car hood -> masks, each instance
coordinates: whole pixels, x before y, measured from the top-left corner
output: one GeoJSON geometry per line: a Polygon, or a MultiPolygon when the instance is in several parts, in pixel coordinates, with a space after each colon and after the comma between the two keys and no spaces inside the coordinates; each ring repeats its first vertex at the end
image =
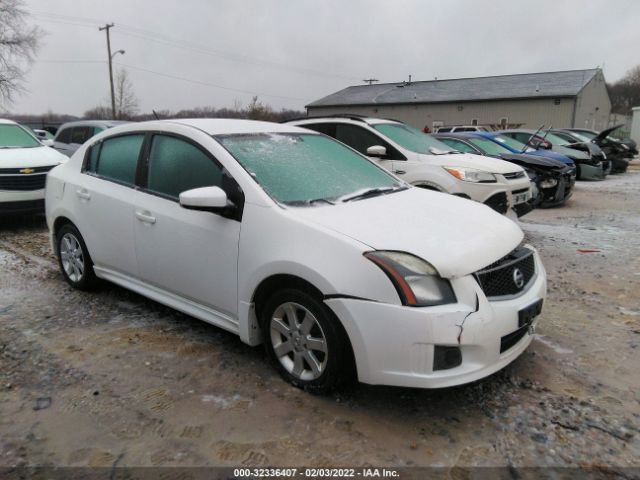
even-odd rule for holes
{"type": "Polygon", "coordinates": [[[561,145],[553,145],[553,151],[568,157],[574,160],[574,162],[583,163],[591,160],[591,156],[589,153],[579,150],[561,145]]]}
{"type": "Polygon", "coordinates": [[[294,215],[354,239],[376,250],[391,250],[408,252],[420,257],[432,264],[444,278],[453,278],[463,276],[483,268],[501,258],[517,247],[523,238],[523,232],[514,222],[483,204],[442,193],[412,187],[404,191],[335,205],[286,208],[294,215]]]}
{"type": "Polygon", "coordinates": [[[619,128],[624,126],[624,124],[620,124],[601,131],[592,141],[597,144],[603,140],[607,137],[615,130],[619,128]]]}
{"type": "Polygon", "coordinates": [[[566,168],[566,164],[554,159],[546,157],[524,154],[501,154],[501,157],[506,161],[512,162],[526,168],[534,168],[540,170],[562,170],[566,168]]]}
{"type": "Polygon", "coordinates": [[[437,155],[417,154],[418,160],[426,163],[439,165],[445,167],[461,167],[472,168],[498,174],[512,173],[520,171],[520,167],[515,166],[511,163],[495,158],[479,155],[462,153],[458,154],[441,154],[437,155]]]}
{"type": "Polygon", "coordinates": [[[570,158],[557,152],[549,150],[533,150],[526,154],[540,157],[549,158],[556,160],[568,165],[573,165],[574,161],[570,158]]]}
{"type": "Polygon", "coordinates": [[[5,168],[29,168],[50,166],[59,164],[65,162],[68,158],[49,147],[41,146],[42,147],[22,148],[0,148],[0,169],[5,168]]]}

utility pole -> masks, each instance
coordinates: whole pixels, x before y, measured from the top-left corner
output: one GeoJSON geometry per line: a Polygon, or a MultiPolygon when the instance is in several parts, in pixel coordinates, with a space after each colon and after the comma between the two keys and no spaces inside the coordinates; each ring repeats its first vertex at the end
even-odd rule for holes
{"type": "Polygon", "coordinates": [[[368,84],[371,85],[375,82],[378,82],[379,80],[374,78],[370,78],[368,79],[364,79],[363,82],[368,84]]]}
{"type": "Polygon", "coordinates": [[[112,118],[116,119],[115,95],[114,88],[113,76],[112,65],[112,58],[110,40],[110,34],[109,30],[114,27],[114,23],[110,23],[112,24],[107,24],[103,27],[99,27],[99,31],[105,30],[106,32],[108,55],[109,76],[110,82],[111,102],[112,110],[112,118]]]}

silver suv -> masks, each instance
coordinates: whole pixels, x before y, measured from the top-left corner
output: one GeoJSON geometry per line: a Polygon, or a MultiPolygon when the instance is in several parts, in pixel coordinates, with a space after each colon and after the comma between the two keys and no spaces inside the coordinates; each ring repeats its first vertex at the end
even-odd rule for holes
{"type": "Polygon", "coordinates": [[[293,120],[288,123],[326,134],[338,140],[364,155],[409,183],[424,188],[451,194],[483,203],[504,215],[517,205],[525,203],[532,197],[529,178],[521,167],[505,161],[484,156],[460,153],[437,139],[403,123],[391,120],[356,116],[337,115],[293,120]]]}
{"type": "Polygon", "coordinates": [[[76,121],[63,124],[58,130],[53,140],[53,148],[69,157],[71,157],[80,146],[95,135],[107,129],[121,124],[128,123],[124,121],[102,120],[87,120],[85,121],[76,121]]]}

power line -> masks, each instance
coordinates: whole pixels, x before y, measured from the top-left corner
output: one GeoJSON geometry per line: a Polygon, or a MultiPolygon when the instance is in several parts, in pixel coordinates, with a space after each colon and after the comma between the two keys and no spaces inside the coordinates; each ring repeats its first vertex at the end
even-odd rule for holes
{"type": "Polygon", "coordinates": [[[116,65],[134,70],[145,72],[164,77],[187,82],[200,85],[218,88],[220,89],[253,95],[257,95],[265,97],[270,97],[293,100],[303,101],[307,101],[311,100],[307,98],[293,97],[280,95],[261,93],[238,89],[201,81],[155,71],[139,67],[137,67],[117,62],[112,62],[116,65]]]}
{"type": "MultiPolygon", "coordinates": [[[[230,91],[252,95],[256,95],[264,97],[270,97],[302,101],[309,101],[312,99],[306,98],[292,97],[280,95],[263,93],[243,90],[203,81],[187,78],[134,66],[129,65],[117,62],[113,62],[113,64],[123,67],[172,79],[200,85],[212,87],[230,91]]],[[[35,63],[62,64],[106,64],[106,61],[96,60],[62,60],[58,59],[50,60],[41,60],[37,59],[35,63]]]]}
{"type": "MultiPolygon", "coordinates": [[[[205,55],[222,58],[230,61],[267,67],[285,70],[304,75],[310,75],[337,78],[341,78],[347,80],[358,80],[354,77],[324,72],[304,67],[298,67],[263,59],[216,50],[198,44],[182,41],[150,30],[144,29],[121,23],[118,22],[119,34],[131,37],[145,40],[205,55]]],[[[33,16],[49,18],[49,22],[74,25],[86,27],[93,27],[103,23],[99,21],[100,20],[88,18],[55,14],[40,12],[36,12],[33,16]],[[89,22],[89,25],[78,22],[89,22]]]]}

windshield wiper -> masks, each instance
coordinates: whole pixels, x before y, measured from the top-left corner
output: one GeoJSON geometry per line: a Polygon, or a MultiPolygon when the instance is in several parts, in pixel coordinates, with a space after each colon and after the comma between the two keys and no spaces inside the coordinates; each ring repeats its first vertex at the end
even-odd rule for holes
{"type": "Polygon", "coordinates": [[[397,186],[399,187],[382,187],[370,188],[357,192],[353,194],[341,197],[337,200],[344,202],[348,202],[354,200],[358,200],[371,197],[385,194],[401,190],[405,190],[407,187],[397,186]]]}
{"type": "Polygon", "coordinates": [[[335,205],[335,202],[329,200],[325,198],[315,198],[317,199],[312,199],[305,201],[306,204],[311,205],[315,204],[316,203],[322,203],[320,202],[326,203],[331,205],[335,205]]]}
{"type": "Polygon", "coordinates": [[[331,205],[335,205],[335,202],[332,201],[325,198],[314,198],[316,199],[302,200],[288,201],[283,203],[290,206],[310,206],[319,203],[326,203],[331,205]]]}

